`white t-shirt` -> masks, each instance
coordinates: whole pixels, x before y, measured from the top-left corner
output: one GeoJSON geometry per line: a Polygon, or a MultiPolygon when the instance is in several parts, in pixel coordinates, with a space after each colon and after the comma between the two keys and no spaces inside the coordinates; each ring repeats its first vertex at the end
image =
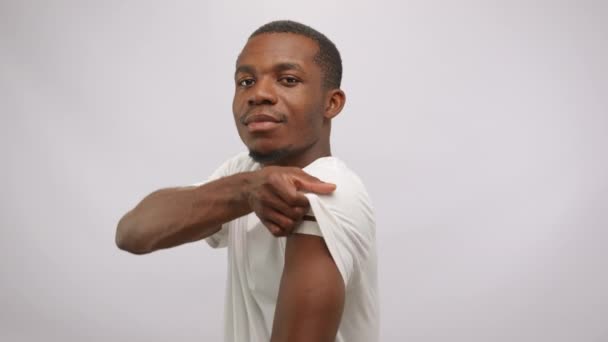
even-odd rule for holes
{"type": "MultiPolygon", "coordinates": [[[[321,157],[304,168],[305,172],[324,181],[336,184],[337,188],[331,195],[306,194],[311,206],[311,211],[317,221],[304,221],[295,231],[299,233],[322,236],[345,283],[345,306],[335,342],[377,342],[379,332],[379,315],[377,281],[377,266],[374,213],[366,190],[358,176],[336,157],[321,157]]],[[[214,248],[228,247],[228,274],[225,304],[225,342],[266,342],[270,340],[280,281],[284,265],[285,238],[273,236],[255,214],[251,213],[224,224],[220,230],[205,240],[214,248]]],[[[215,171],[208,181],[242,172],[258,170],[261,166],[244,152],[225,162],[220,168],[215,171]]]]}

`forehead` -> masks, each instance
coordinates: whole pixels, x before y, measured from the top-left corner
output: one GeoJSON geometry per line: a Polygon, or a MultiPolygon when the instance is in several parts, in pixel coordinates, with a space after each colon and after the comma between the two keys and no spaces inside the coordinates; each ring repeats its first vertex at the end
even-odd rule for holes
{"type": "Polygon", "coordinates": [[[319,47],[315,41],[307,37],[301,35],[290,33],[263,33],[249,39],[242,51],[237,60],[237,66],[242,65],[250,65],[258,67],[270,66],[277,63],[292,62],[307,66],[314,63],[314,58],[318,51],[319,47]]]}

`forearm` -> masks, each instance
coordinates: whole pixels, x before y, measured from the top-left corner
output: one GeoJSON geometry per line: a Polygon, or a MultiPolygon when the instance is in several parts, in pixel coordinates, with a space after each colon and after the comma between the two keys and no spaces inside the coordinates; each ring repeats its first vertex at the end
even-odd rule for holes
{"type": "Polygon", "coordinates": [[[211,235],[219,230],[222,224],[251,212],[247,197],[247,190],[252,181],[253,172],[246,172],[227,177],[195,187],[182,187],[162,189],[154,192],[144,198],[137,206],[122,217],[118,224],[116,235],[116,242],[119,248],[138,254],[148,253],[163,248],[167,248],[202,239],[211,235]]]}

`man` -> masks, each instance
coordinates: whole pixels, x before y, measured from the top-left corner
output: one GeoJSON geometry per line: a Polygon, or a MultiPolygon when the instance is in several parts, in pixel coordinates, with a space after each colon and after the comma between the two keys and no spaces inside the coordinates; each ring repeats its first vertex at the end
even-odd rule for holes
{"type": "Polygon", "coordinates": [[[119,221],[115,240],[120,248],[136,254],[142,254],[203,239],[213,247],[228,247],[229,266],[225,312],[225,341],[319,342],[324,341],[372,342],[378,339],[378,299],[376,277],[375,223],[369,198],[360,179],[338,159],[331,156],[330,143],[331,120],[340,113],[345,103],[345,94],[340,88],[342,69],[340,55],[334,44],[322,34],[307,26],[291,21],[275,21],[262,26],[251,35],[237,60],[233,112],[239,135],[249,151],[229,159],[206,182],[192,186],[162,189],[150,194],[119,221]]]}

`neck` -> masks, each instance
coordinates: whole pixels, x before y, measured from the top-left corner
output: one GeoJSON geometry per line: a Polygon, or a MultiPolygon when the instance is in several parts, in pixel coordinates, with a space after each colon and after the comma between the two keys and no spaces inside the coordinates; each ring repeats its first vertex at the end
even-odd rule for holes
{"type": "Polygon", "coordinates": [[[271,166],[282,166],[289,167],[287,166],[303,168],[315,161],[316,159],[324,157],[331,156],[331,149],[329,141],[321,142],[322,141],[317,141],[301,150],[292,151],[279,159],[265,163],[262,163],[262,167],[271,166]]]}

